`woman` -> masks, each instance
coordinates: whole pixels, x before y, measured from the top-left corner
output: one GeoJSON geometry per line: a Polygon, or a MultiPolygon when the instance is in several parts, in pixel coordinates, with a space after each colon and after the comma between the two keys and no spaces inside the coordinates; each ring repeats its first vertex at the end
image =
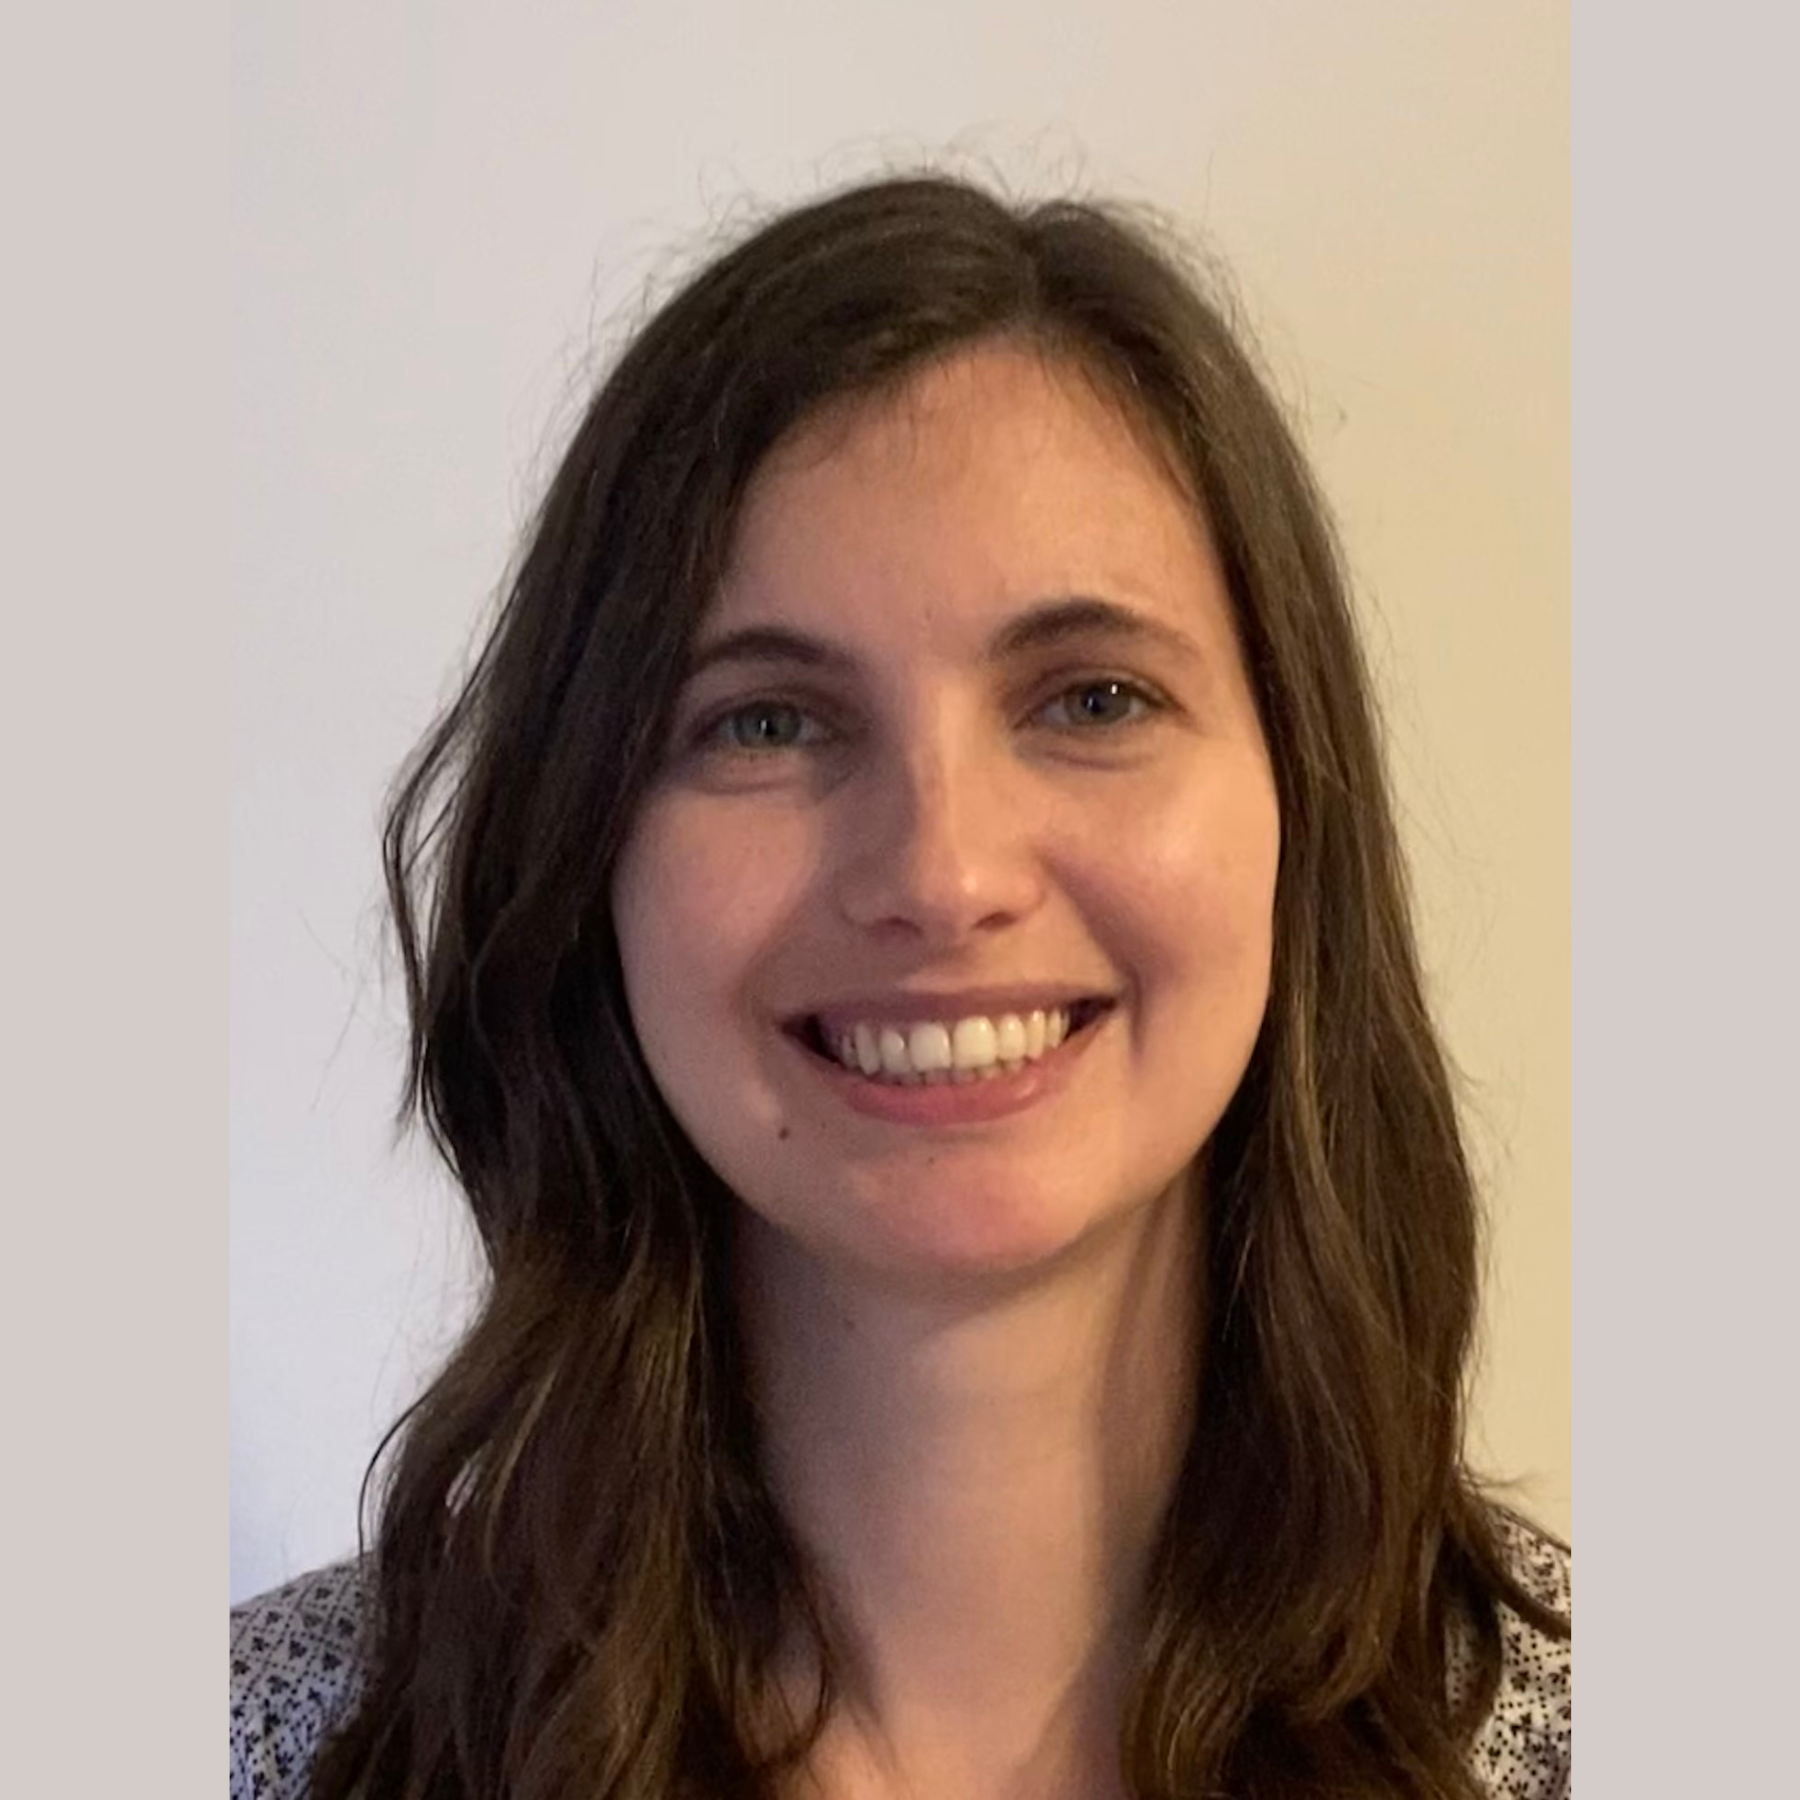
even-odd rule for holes
{"type": "Polygon", "coordinates": [[[247,1793],[391,1796],[1553,1795],[1568,1791],[1568,1554],[1482,1497],[1461,1462],[1461,1380],[1475,1314],[1476,1212],[1445,1070],[1423,1002],[1367,685],[1323,508],[1278,411],[1216,309],[1139,230],[1082,204],[1014,209],[960,183],[880,182],[789,213],[720,258],[647,325],[598,394],[550,490],[496,633],[398,792],[385,849],[414,1026],[410,1094],[467,1192],[492,1271],[481,1316],[398,1435],[371,1557],[255,1601],[234,1619],[234,1781],[247,1793]]]}

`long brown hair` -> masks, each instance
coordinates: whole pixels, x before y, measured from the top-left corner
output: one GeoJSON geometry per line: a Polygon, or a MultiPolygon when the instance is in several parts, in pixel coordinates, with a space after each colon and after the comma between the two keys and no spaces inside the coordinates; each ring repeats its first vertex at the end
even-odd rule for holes
{"type": "Polygon", "coordinates": [[[1209,1146],[1207,1346],[1194,1435],[1155,1555],[1120,1754],[1138,1796],[1476,1795],[1462,1757],[1498,1678],[1497,1601],[1561,1630],[1509,1575],[1490,1511],[1461,1462],[1462,1383],[1476,1310],[1477,1212],[1444,1063],[1425,1007],[1369,689],[1328,517],[1295,442],[1220,303],[1160,238],[1115,209],[1070,201],[1016,207],[964,183],[924,176],[865,185],[781,215],[711,263],[647,323],[598,390],[546,495],[500,618],[465,686],[402,776],[384,851],[413,1024],[408,1106],[422,1117],[466,1193],[490,1267],[485,1301],[464,1343],[391,1437],[374,1546],[377,1613],[372,1676],[357,1713],[315,1769],[315,1800],[557,1800],[766,1795],[822,1724],[834,1698],[820,1596],[762,1478],[725,1272],[732,1198],[683,1136],[647,1072],[626,1008],[608,905],[613,868],[658,761],[688,642],[718,582],[744,488],[769,449],[825,401],[876,390],[971,342],[1006,336],[1076,360],[1158,434],[1203,510],[1221,555],[1277,778],[1282,832],[1271,1003],[1249,1070],[1209,1146]],[[774,1650],[796,1628],[810,1633],[825,1673],[817,1711],[785,1745],[755,1740],[774,1650]],[[1449,1714],[1443,1645],[1452,1627],[1471,1634],[1480,1674],[1462,1717],[1449,1714]]]}

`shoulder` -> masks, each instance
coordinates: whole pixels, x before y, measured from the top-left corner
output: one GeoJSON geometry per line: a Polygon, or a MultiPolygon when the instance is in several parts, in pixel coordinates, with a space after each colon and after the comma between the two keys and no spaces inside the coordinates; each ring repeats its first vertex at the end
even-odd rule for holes
{"type": "MultiPolygon", "coordinates": [[[[1502,1665],[1493,1707],[1476,1736],[1471,1753],[1474,1770],[1499,1800],[1568,1800],[1572,1754],[1572,1647],[1570,1641],[1543,1632],[1503,1603],[1499,1607],[1502,1665]]],[[[1516,1581],[1533,1598],[1566,1617],[1572,1616],[1572,1551],[1511,1513],[1497,1513],[1500,1538],[1516,1581]]]]}
{"type": "Polygon", "coordinates": [[[364,1558],[318,1570],[231,1609],[230,1704],[231,1800],[300,1800],[316,1753],[326,1736],[349,1714],[361,1692],[366,1675],[373,1590],[372,1572],[364,1558]]]}

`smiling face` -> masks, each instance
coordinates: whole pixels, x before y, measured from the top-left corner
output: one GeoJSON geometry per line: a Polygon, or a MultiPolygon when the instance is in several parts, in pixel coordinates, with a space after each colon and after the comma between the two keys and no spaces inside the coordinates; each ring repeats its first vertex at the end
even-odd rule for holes
{"type": "Polygon", "coordinates": [[[1267,1002],[1279,833],[1274,781],[1206,528],[1151,447],[1082,374],[1025,349],[988,344],[932,367],[895,394],[850,405],[802,428],[768,460],[747,495],[726,581],[698,632],[665,766],[635,823],[612,894],[627,998],[650,1070],[693,1143],[753,1214],[812,1256],[908,1279],[1028,1270],[1147,1210],[1193,1162],[1243,1075],[1267,1002]]]}

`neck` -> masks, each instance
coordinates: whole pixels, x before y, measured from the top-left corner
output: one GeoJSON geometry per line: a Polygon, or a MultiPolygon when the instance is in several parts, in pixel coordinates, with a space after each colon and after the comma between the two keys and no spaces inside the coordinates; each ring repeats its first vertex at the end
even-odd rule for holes
{"type": "Polygon", "coordinates": [[[1199,1209],[1186,1183],[1027,1278],[925,1291],[827,1267],[754,1220],[747,1221],[740,1253],[740,1295],[770,1478],[789,1521],[823,1579],[832,1613],[841,1710],[821,1745],[821,1761],[837,1765],[833,1791],[1101,1795],[1116,1787],[1119,1712],[1147,1561],[1187,1443],[1198,1363],[1199,1209]]]}

